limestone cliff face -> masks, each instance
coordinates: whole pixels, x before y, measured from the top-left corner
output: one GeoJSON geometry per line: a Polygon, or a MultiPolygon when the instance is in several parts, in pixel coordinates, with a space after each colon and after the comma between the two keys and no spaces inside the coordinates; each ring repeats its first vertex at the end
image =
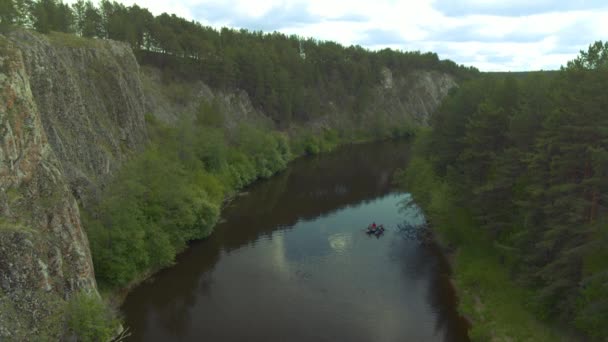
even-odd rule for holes
{"type": "Polygon", "coordinates": [[[87,198],[95,193],[98,186],[106,181],[128,156],[141,149],[147,140],[144,115],[144,95],[139,77],[139,66],[128,44],[113,41],[87,40],[72,36],[55,34],[49,37],[21,30],[11,33],[8,37],[22,53],[33,97],[39,110],[42,123],[50,144],[61,163],[64,175],[76,197],[86,205],[87,198]]]}
{"type": "Polygon", "coordinates": [[[162,122],[169,124],[174,124],[181,119],[193,118],[202,103],[213,103],[217,105],[224,117],[225,129],[230,130],[236,128],[238,124],[245,122],[272,125],[272,120],[262,112],[254,107],[247,93],[243,91],[222,92],[211,88],[203,82],[180,83],[175,81],[169,83],[163,82],[160,70],[152,67],[143,67],[140,74],[146,99],[146,111],[162,122]],[[176,100],[171,94],[179,91],[180,99],[176,100]]]}
{"type": "Polygon", "coordinates": [[[43,126],[39,109],[34,99],[22,52],[12,42],[0,35],[0,340],[31,340],[52,330],[51,318],[64,300],[76,290],[97,291],[87,237],[81,225],[78,206],[64,179],[61,164],[48,140],[43,126]]]}
{"type": "Polygon", "coordinates": [[[78,202],[85,205],[129,156],[142,149],[147,141],[144,116],[144,97],[139,75],[139,67],[128,45],[110,41],[82,40],[75,37],[54,35],[46,36],[19,30],[0,36],[0,340],[17,340],[58,339],[62,331],[60,309],[75,291],[97,292],[87,235],[81,224],[78,202]]]}
{"type": "Polygon", "coordinates": [[[326,114],[313,122],[307,123],[314,128],[320,128],[339,127],[346,130],[351,129],[363,131],[381,130],[390,127],[397,127],[405,125],[418,126],[427,126],[432,116],[452,88],[457,86],[456,80],[452,75],[436,71],[422,70],[415,70],[404,76],[396,76],[386,67],[382,72],[383,82],[373,90],[368,106],[355,113],[346,113],[340,108],[331,104],[326,114]]]}
{"type": "Polygon", "coordinates": [[[452,88],[458,85],[455,80],[451,75],[435,71],[416,71],[403,78],[393,81],[390,87],[387,83],[386,79],[392,79],[392,76],[385,78],[384,87],[385,91],[378,91],[379,95],[375,102],[380,107],[384,106],[386,111],[390,111],[395,115],[406,115],[412,118],[415,123],[422,125],[428,125],[432,115],[442,102],[452,88]]]}
{"type": "Polygon", "coordinates": [[[382,73],[384,79],[381,86],[376,88],[371,103],[362,115],[379,116],[383,122],[402,122],[407,121],[412,124],[425,126],[429,124],[429,120],[434,112],[448,94],[449,90],[458,85],[451,75],[435,71],[429,71],[421,70],[413,71],[404,77],[394,77],[390,69],[384,69],[382,73]]]}

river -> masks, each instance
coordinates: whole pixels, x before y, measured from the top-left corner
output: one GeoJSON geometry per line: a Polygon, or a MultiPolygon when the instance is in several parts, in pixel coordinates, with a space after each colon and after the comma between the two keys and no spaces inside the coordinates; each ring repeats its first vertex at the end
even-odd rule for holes
{"type": "Polygon", "coordinates": [[[333,153],[295,160],[284,172],[250,187],[223,210],[221,221],[210,238],[192,243],[189,249],[178,256],[175,266],[160,272],[130,293],[121,309],[131,333],[130,341],[442,341],[468,341],[465,322],[456,312],[456,299],[449,283],[449,266],[436,244],[426,243],[396,225],[420,225],[424,219],[415,206],[405,209],[402,203],[410,197],[394,185],[392,180],[395,170],[407,165],[408,147],[407,142],[384,142],[370,144],[346,146],[333,153]],[[364,228],[373,221],[384,224],[387,229],[384,235],[378,237],[366,235],[364,228]]]}

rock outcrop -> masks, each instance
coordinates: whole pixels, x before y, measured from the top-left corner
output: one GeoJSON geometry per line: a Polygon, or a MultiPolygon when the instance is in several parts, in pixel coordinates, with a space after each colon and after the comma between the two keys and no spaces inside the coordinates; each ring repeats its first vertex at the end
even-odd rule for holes
{"type": "Polygon", "coordinates": [[[397,81],[396,86],[387,91],[390,101],[378,101],[378,103],[388,104],[393,103],[392,110],[394,114],[401,113],[409,116],[418,124],[427,126],[432,115],[439,106],[452,88],[458,86],[453,76],[436,71],[415,71],[406,77],[397,81]]]}
{"type": "Polygon", "coordinates": [[[54,338],[49,320],[55,314],[54,310],[72,293],[77,290],[97,291],[87,237],[81,225],[78,206],[64,179],[61,164],[47,138],[31,88],[22,53],[13,43],[0,35],[0,271],[0,340],[28,340],[45,335],[49,338],[54,338]]]}
{"type": "Polygon", "coordinates": [[[83,204],[95,196],[96,191],[129,156],[142,149],[147,140],[144,116],[144,97],[137,63],[128,45],[110,41],[83,40],[70,36],[46,36],[21,30],[0,36],[0,340],[56,340],[63,332],[59,312],[75,291],[97,292],[92,260],[87,237],[81,223],[78,203],[83,204]]]}
{"type": "Polygon", "coordinates": [[[8,37],[22,53],[33,97],[39,110],[42,123],[50,144],[61,163],[64,175],[77,199],[84,204],[124,161],[136,151],[141,150],[147,140],[144,111],[144,95],[139,75],[139,66],[128,44],[114,41],[83,39],[70,35],[56,33],[46,36],[23,30],[19,30],[11,33],[8,37]]]}
{"type": "Polygon", "coordinates": [[[345,112],[340,108],[331,104],[325,115],[309,124],[316,128],[324,128],[339,127],[344,130],[373,131],[381,131],[387,128],[403,126],[428,126],[432,115],[452,88],[457,86],[456,80],[452,75],[437,71],[427,70],[414,70],[406,75],[396,76],[386,67],[382,72],[382,82],[373,91],[369,99],[369,103],[358,112],[354,113],[345,112]]]}
{"type": "Polygon", "coordinates": [[[185,83],[174,80],[168,82],[162,80],[161,71],[153,67],[143,67],[140,74],[144,88],[146,108],[146,112],[163,122],[170,125],[177,123],[181,119],[192,119],[200,109],[201,104],[214,104],[223,116],[224,128],[228,130],[236,128],[239,123],[245,122],[272,125],[272,120],[262,112],[254,107],[247,93],[243,91],[224,92],[213,89],[201,81],[185,83]],[[175,93],[179,93],[179,99],[175,99],[175,93]]]}

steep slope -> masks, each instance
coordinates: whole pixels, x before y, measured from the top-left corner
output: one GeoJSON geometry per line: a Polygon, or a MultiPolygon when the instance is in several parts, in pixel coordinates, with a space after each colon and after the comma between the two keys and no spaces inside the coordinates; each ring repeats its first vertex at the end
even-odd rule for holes
{"type": "Polygon", "coordinates": [[[41,116],[33,96],[21,51],[4,37],[0,36],[0,118],[0,267],[0,340],[29,340],[33,337],[49,333],[53,338],[52,317],[68,296],[78,290],[96,292],[96,285],[87,238],[80,221],[79,209],[64,179],[61,164],[49,142],[42,123],[41,116]]]}
{"type": "Polygon", "coordinates": [[[88,240],[81,223],[78,202],[84,205],[96,196],[98,190],[129,156],[143,149],[147,139],[144,117],[144,97],[139,77],[139,67],[128,45],[111,41],[82,40],[72,36],[54,34],[49,36],[19,30],[0,37],[0,271],[0,340],[32,340],[34,336],[54,339],[62,333],[61,317],[56,317],[74,293],[81,291],[97,294],[96,285],[88,240]]]}
{"type": "Polygon", "coordinates": [[[394,76],[390,69],[384,68],[382,72],[383,83],[375,87],[368,105],[363,108],[360,113],[343,112],[341,108],[335,107],[320,119],[329,123],[329,127],[345,127],[345,124],[350,124],[352,129],[375,134],[380,136],[387,133],[381,131],[389,130],[401,126],[427,126],[432,113],[436,110],[452,88],[457,86],[455,78],[449,74],[432,70],[415,70],[403,76],[394,76]]]}
{"type": "Polygon", "coordinates": [[[128,44],[112,41],[80,39],[74,36],[55,33],[45,36],[19,29],[7,37],[21,50],[34,99],[40,111],[42,123],[50,144],[61,162],[66,179],[77,198],[86,204],[87,198],[134,152],[141,150],[147,139],[144,117],[144,97],[139,76],[139,67],[128,44]]]}

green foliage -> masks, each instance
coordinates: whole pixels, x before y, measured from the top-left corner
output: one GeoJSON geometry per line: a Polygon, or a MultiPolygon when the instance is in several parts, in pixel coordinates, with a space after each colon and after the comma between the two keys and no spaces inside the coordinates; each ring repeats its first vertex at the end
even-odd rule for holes
{"type": "Polygon", "coordinates": [[[597,41],[594,44],[590,45],[587,51],[580,51],[580,55],[574,60],[568,63],[567,67],[570,69],[589,70],[598,70],[602,69],[604,70],[608,69],[608,42],[597,41]]]}
{"type": "MultiPolygon", "coordinates": [[[[149,131],[153,144],[143,153],[126,164],[112,182],[105,188],[100,200],[96,205],[86,208],[84,221],[90,241],[97,278],[101,286],[112,288],[125,286],[147,273],[172,264],[176,253],[183,249],[188,241],[205,237],[210,234],[219,217],[220,207],[226,195],[250,183],[260,177],[268,177],[285,167],[292,155],[285,135],[242,123],[231,143],[226,139],[221,128],[216,127],[217,121],[198,118],[195,123],[183,122],[174,127],[168,127],[150,117],[148,121],[149,131]]],[[[209,113],[207,107],[203,113],[209,113]]]]}
{"type": "Polygon", "coordinates": [[[586,251],[583,260],[583,279],[582,281],[580,295],[577,301],[577,307],[575,319],[575,323],[578,328],[589,333],[589,335],[597,339],[605,338],[608,334],[608,325],[606,325],[605,318],[608,311],[608,261],[608,251],[605,247],[608,243],[608,222],[604,221],[598,223],[594,226],[592,231],[594,244],[590,245],[586,251]]]}
{"type": "Polygon", "coordinates": [[[251,158],[255,166],[256,173],[261,177],[265,178],[269,177],[278,171],[285,168],[290,158],[290,152],[284,136],[279,133],[274,132],[270,133],[254,127],[246,125],[240,125],[239,138],[237,144],[238,148],[250,158],[251,158]]]}
{"type": "Polygon", "coordinates": [[[117,317],[115,312],[108,307],[97,295],[81,292],[72,296],[67,305],[65,315],[66,313],[68,334],[77,341],[108,341],[115,337],[120,321],[117,317]]]}
{"type": "Polygon", "coordinates": [[[70,34],[59,32],[51,32],[48,36],[52,43],[62,46],[65,46],[77,48],[88,47],[97,47],[101,44],[93,40],[87,39],[70,34]]]}
{"type": "Polygon", "coordinates": [[[504,340],[525,341],[555,341],[568,340],[553,332],[537,319],[527,304],[533,296],[530,290],[514,284],[510,277],[510,271],[501,260],[501,256],[494,250],[492,241],[485,235],[479,233],[473,216],[470,211],[459,202],[458,196],[447,182],[437,175],[431,162],[425,158],[429,146],[430,132],[423,132],[418,135],[413,149],[414,157],[399,178],[404,189],[412,193],[417,204],[424,208],[425,214],[433,223],[433,229],[439,233],[442,244],[458,248],[454,256],[454,279],[460,301],[458,310],[474,322],[468,334],[472,341],[504,340]]]}
{"type": "MultiPolygon", "coordinates": [[[[447,239],[460,247],[457,269],[457,279],[464,290],[486,297],[493,311],[502,314],[489,320],[514,331],[508,333],[517,340],[529,339],[534,335],[518,334],[522,330],[508,321],[526,324],[517,317],[531,317],[530,312],[542,319],[559,322],[571,329],[577,328],[595,339],[607,339],[608,314],[607,289],[608,256],[606,252],[608,208],[606,198],[608,191],[608,119],[605,110],[607,103],[605,90],[608,85],[608,71],[605,67],[608,45],[598,41],[557,75],[511,78],[507,75],[495,75],[472,80],[450,95],[433,120],[433,131],[418,136],[413,159],[405,177],[405,182],[447,239]],[[510,297],[519,298],[525,305],[507,302],[510,297]],[[525,289],[507,284],[513,280],[525,285],[525,289]],[[460,224],[456,217],[469,215],[470,219],[460,224]]],[[[498,327],[488,328],[486,323],[474,328],[472,335],[489,340],[498,327]]],[[[474,302],[466,311],[475,313],[474,302]]]]}
{"type": "Polygon", "coordinates": [[[38,0],[30,3],[29,8],[29,14],[32,20],[33,26],[38,32],[45,33],[49,33],[50,31],[73,32],[74,14],[69,6],[61,1],[53,0],[38,0]]]}
{"type": "Polygon", "coordinates": [[[196,114],[197,124],[204,126],[208,126],[212,127],[221,128],[224,126],[224,116],[222,113],[218,99],[215,99],[209,102],[204,100],[200,105],[196,114]]]}
{"type": "Polygon", "coordinates": [[[17,12],[12,0],[0,0],[0,25],[5,25],[12,24],[16,21],[17,13],[17,12]]]}
{"type": "Polygon", "coordinates": [[[184,248],[186,241],[207,236],[219,216],[219,206],[223,192],[222,187],[215,178],[211,177],[202,169],[187,169],[177,156],[153,147],[127,165],[118,176],[116,181],[107,188],[100,203],[95,209],[95,216],[85,221],[89,233],[97,276],[101,282],[113,286],[124,286],[141,274],[148,271],[171,265],[176,252],[184,248]]]}
{"type": "Polygon", "coordinates": [[[84,37],[90,37],[103,38],[103,24],[101,15],[98,10],[94,6],[91,1],[87,1],[86,3],[78,2],[74,5],[77,9],[76,13],[78,13],[77,20],[77,31],[84,37]]]}

